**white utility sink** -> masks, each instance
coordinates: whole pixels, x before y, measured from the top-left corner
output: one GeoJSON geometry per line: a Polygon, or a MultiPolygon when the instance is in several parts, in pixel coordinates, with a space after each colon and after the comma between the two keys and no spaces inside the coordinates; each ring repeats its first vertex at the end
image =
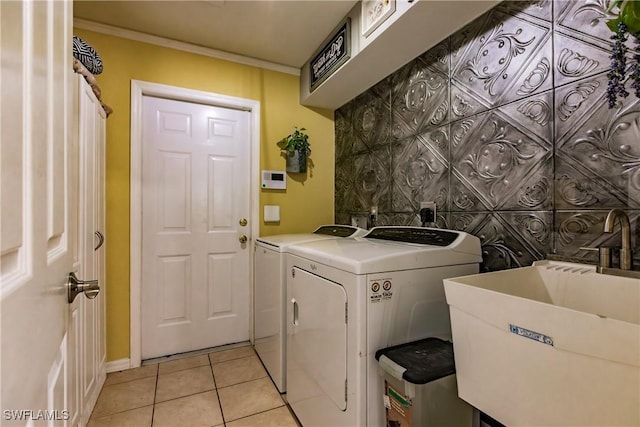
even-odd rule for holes
{"type": "Polygon", "coordinates": [[[596,273],[596,266],[552,261],[539,261],[528,267],[443,280],[450,310],[459,396],[467,402],[508,426],[640,426],[640,279],[596,273]]]}

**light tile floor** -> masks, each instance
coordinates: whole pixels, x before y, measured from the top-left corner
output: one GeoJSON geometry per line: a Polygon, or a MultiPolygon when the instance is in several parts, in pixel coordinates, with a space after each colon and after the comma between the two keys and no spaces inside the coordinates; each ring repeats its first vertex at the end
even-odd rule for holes
{"type": "Polygon", "coordinates": [[[107,378],[91,417],[88,427],[211,427],[215,426],[242,427],[260,426],[269,427],[295,427],[299,426],[272,382],[252,347],[248,345],[147,365],[133,369],[108,374],[107,378]]]}

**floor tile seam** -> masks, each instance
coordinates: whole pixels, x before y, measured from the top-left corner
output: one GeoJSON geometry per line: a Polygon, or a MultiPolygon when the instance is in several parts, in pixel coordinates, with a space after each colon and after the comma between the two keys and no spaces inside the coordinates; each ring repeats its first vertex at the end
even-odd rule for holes
{"type": "Polygon", "coordinates": [[[110,388],[116,386],[121,386],[124,384],[126,384],[137,381],[149,380],[151,378],[155,377],[157,382],[157,374],[153,375],[147,376],[146,377],[133,379],[120,382],[114,384],[104,385],[102,387],[101,392],[105,389],[110,388]]]}
{"type": "Polygon", "coordinates": [[[153,427],[154,421],[155,411],[155,407],[157,392],[158,388],[159,372],[159,365],[156,371],[156,382],[154,392],[152,410],[151,419],[151,423],[149,427],[153,427]]]}
{"type": "Polygon", "coordinates": [[[212,376],[214,380],[214,383],[218,405],[218,406],[220,410],[220,414],[222,418],[222,426],[226,426],[225,418],[224,416],[224,412],[220,398],[220,395],[218,391],[217,384],[215,380],[215,375],[213,372],[213,367],[211,363],[210,362],[210,367],[212,376]]]}
{"type": "Polygon", "coordinates": [[[192,393],[171,398],[171,399],[164,400],[160,401],[155,401],[154,399],[154,405],[163,403],[183,398],[189,397],[200,394],[205,393],[212,391],[216,391],[217,394],[217,390],[218,389],[214,388],[212,389],[203,390],[196,392],[192,393]]]}
{"type": "Polygon", "coordinates": [[[147,359],[141,361],[141,366],[146,366],[184,359],[201,355],[205,355],[246,347],[254,347],[247,341],[245,342],[233,343],[220,346],[212,347],[180,353],[178,353],[166,356],[161,356],[147,359]],[[162,359],[168,359],[166,360],[160,360],[162,359]]]}
{"type": "MultiPolygon", "coordinates": [[[[132,411],[148,407],[154,406],[154,402],[150,404],[142,405],[143,406],[134,407],[114,412],[112,412],[95,417],[92,415],[89,420],[91,421],[92,420],[96,421],[102,418],[104,418],[112,416],[126,412],[132,411]]],[[[153,418],[153,408],[152,410],[152,420],[153,418]]]]}
{"type": "Polygon", "coordinates": [[[204,367],[208,365],[210,365],[210,363],[209,363],[201,365],[189,367],[180,369],[173,371],[165,373],[162,373],[158,372],[158,376],[161,375],[168,375],[187,370],[199,368],[204,367]]]}
{"type": "MultiPolygon", "coordinates": [[[[220,363],[234,362],[237,360],[247,359],[251,357],[257,357],[256,353],[251,355],[247,356],[236,357],[235,359],[224,360],[220,362],[211,362],[211,366],[222,364],[220,363]]],[[[259,360],[260,360],[259,356],[258,359],[259,360]]]]}
{"type": "Polygon", "coordinates": [[[103,385],[103,389],[107,387],[110,387],[127,383],[140,380],[143,380],[154,377],[155,376],[156,378],[158,374],[156,372],[156,374],[143,377],[139,378],[131,379],[119,382],[112,384],[107,384],[103,385]]]}
{"type": "Polygon", "coordinates": [[[271,411],[283,407],[281,406],[286,406],[283,402],[283,405],[264,410],[238,418],[231,420],[227,420],[223,417],[225,424],[237,421],[254,416],[271,411]]]}
{"type": "Polygon", "coordinates": [[[245,384],[249,382],[260,380],[266,378],[268,378],[268,376],[265,372],[265,375],[263,376],[247,380],[232,384],[220,387],[215,390],[219,390],[231,387],[242,384],[245,384]]]}
{"type": "Polygon", "coordinates": [[[257,358],[257,354],[252,354],[254,355],[243,356],[235,358],[217,362],[214,362],[210,360],[212,365],[217,364],[225,363],[234,361],[248,358],[256,356],[257,358]]]}

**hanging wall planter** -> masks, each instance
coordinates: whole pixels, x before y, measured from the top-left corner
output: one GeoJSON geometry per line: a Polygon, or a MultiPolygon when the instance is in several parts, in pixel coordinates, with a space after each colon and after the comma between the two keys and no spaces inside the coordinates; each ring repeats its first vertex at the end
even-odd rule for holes
{"type": "Polygon", "coordinates": [[[311,152],[310,145],[308,141],[308,135],[303,132],[307,129],[303,128],[298,129],[296,126],[294,132],[284,138],[277,143],[281,150],[286,155],[286,171],[290,173],[306,173],[307,169],[307,159],[311,152]]]}
{"type": "Polygon", "coordinates": [[[305,151],[297,149],[291,152],[287,152],[286,159],[286,171],[292,173],[305,173],[307,168],[307,155],[305,151]]]}

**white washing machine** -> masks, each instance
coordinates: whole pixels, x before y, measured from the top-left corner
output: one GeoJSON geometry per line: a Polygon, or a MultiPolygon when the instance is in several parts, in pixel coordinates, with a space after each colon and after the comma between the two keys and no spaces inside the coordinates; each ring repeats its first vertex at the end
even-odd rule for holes
{"type": "Polygon", "coordinates": [[[281,394],[286,391],[285,362],[286,327],[284,318],[285,312],[286,283],[285,270],[285,253],[289,246],[296,243],[361,236],[367,233],[367,230],[349,226],[337,225],[326,225],[318,228],[313,233],[277,235],[257,238],[255,247],[254,268],[254,343],[256,351],[281,394]]]}
{"type": "Polygon", "coordinates": [[[365,237],[354,239],[328,240],[296,244],[288,247],[287,268],[287,400],[304,427],[321,426],[381,426],[385,424],[383,397],[383,384],[374,355],[376,350],[427,337],[451,338],[449,314],[442,279],[477,273],[482,259],[479,239],[463,232],[415,227],[375,227],[365,237]]]}

